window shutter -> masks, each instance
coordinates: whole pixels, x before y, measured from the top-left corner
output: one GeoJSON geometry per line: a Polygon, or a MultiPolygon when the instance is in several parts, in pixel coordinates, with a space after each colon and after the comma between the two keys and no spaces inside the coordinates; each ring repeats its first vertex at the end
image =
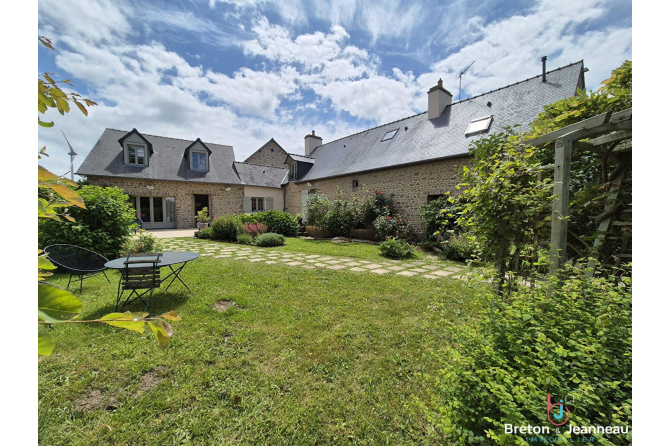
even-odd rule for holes
{"type": "Polygon", "coordinates": [[[265,202],[265,210],[272,210],[273,208],[273,198],[271,197],[266,197],[265,202]]]}
{"type": "Polygon", "coordinates": [[[251,213],[251,197],[245,197],[247,196],[243,197],[243,212],[246,213],[251,213]]]}

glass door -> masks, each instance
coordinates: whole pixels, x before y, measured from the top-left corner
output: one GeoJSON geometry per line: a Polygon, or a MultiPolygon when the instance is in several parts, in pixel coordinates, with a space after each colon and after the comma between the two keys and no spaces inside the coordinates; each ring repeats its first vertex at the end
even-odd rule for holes
{"type": "Polygon", "coordinates": [[[176,202],[174,197],[136,197],[136,203],[137,215],[143,222],[142,229],[153,229],[176,228],[176,202]]]}

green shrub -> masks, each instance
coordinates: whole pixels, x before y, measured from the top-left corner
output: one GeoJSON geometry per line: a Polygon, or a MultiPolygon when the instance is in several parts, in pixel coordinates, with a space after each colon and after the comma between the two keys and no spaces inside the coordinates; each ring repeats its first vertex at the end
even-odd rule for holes
{"type": "Polygon", "coordinates": [[[244,245],[252,245],[254,240],[252,235],[248,234],[244,233],[246,234],[238,234],[237,237],[237,242],[244,245]]]}
{"type": "Polygon", "coordinates": [[[430,202],[426,205],[420,207],[419,219],[421,220],[424,231],[424,235],[430,240],[435,240],[440,241],[447,237],[443,234],[447,231],[451,231],[460,232],[460,227],[457,223],[458,218],[463,211],[465,204],[465,200],[460,196],[452,198],[448,192],[437,199],[430,202]]]}
{"type": "Polygon", "coordinates": [[[72,222],[64,220],[59,221],[43,218],[39,219],[38,230],[38,243],[40,249],[52,244],[72,244],[95,251],[109,258],[115,258],[119,256],[125,243],[132,231],[131,227],[136,217],[135,211],[128,200],[128,196],[119,188],[106,188],[95,186],[83,186],[77,191],[85,203],[86,209],[73,206],[69,208],[69,214],[76,220],[72,222]]]}
{"type": "Polygon", "coordinates": [[[404,240],[393,237],[389,237],[388,239],[383,242],[379,244],[380,251],[383,256],[397,259],[411,257],[413,256],[413,250],[411,246],[404,240]]]}
{"type": "Polygon", "coordinates": [[[307,205],[307,209],[306,224],[311,226],[322,227],[326,215],[329,211],[331,206],[330,200],[324,195],[318,192],[308,194],[307,205]]]}
{"type": "Polygon", "coordinates": [[[289,213],[276,210],[270,210],[254,214],[258,222],[267,225],[269,231],[289,237],[296,237],[299,229],[299,225],[296,217],[289,213]]]}
{"type": "Polygon", "coordinates": [[[377,238],[383,240],[389,237],[394,237],[404,239],[409,239],[412,234],[411,228],[407,223],[401,213],[394,216],[390,215],[387,210],[385,213],[381,215],[374,221],[373,226],[377,233],[377,238]]]}
{"type": "Polygon", "coordinates": [[[233,242],[237,241],[237,235],[243,231],[243,224],[237,216],[233,215],[226,216],[222,216],[214,220],[211,227],[214,239],[233,242]]]}
{"type": "Polygon", "coordinates": [[[465,233],[458,234],[453,234],[446,240],[440,243],[440,248],[444,257],[451,260],[459,261],[472,260],[476,255],[478,246],[472,238],[472,235],[465,233]]]}
{"type": "Polygon", "coordinates": [[[385,195],[381,190],[375,190],[373,194],[366,190],[364,198],[361,207],[361,222],[360,224],[362,228],[372,228],[375,221],[379,216],[384,215],[395,216],[398,212],[395,205],[395,194],[385,195]]]}
{"type": "Polygon", "coordinates": [[[200,239],[213,239],[214,237],[213,229],[211,227],[209,228],[203,229],[196,232],[196,237],[200,239]]]}
{"type": "Polygon", "coordinates": [[[258,218],[258,213],[253,213],[255,214],[238,214],[236,215],[240,221],[244,224],[247,224],[256,223],[260,222],[258,218]]]}
{"type": "Polygon", "coordinates": [[[122,251],[123,255],[131,254],[160,252],[162,248],[162,244],[160,240],[148,231],[140,229],[135,236],[130,238],[124,243],[122,251]]]}
{"type": "MultiPolygon", "coordinates": [[[[547,394],[551,395],[552,402],[564,401],[570,413],[569,424],[576,426],[630,426],[632,399],[632,280],[628,277],[586,277],[584,264],[561,271],[561,279],[555,276],[532,287],[519,285],[503,299],[493,290],[481,289],[478,298],[485,311],[458,324],[440,323],[450,327],[450,341],[441,348],[431,352],[437,363],[434,381],[438,394],[437,404],[425,407],[426,414],[443,434],[445,444],[527,444],[518,436],[503,433],[505,423],[520,426],[549,426],[553,437],[563,437],[547,420],[547,394]]],[[[631,434],[619,436],[588,433],[601,445],[631,445],[631,434]]],[[[571,443],[565,437],[554,443],[571,443]]]]}
{"type": "Polygon", "coordinates": [[[281,246],[285,244],[285,238],[283,235],[275,233],[268,233],[260,235],[256,238],[256,245],[260,247],[272,247],[281,246]]]}

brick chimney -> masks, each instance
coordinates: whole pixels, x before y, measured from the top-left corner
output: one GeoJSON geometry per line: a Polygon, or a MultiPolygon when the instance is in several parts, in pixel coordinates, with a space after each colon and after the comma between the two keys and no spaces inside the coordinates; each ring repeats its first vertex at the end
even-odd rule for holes
{"type": "Polygon", "coordinates": [[[313,151],[318,146],[322,145],[322,138],[315,135],[315,131],[313,129],[311,135],[305,135],[305,156],[309,156],[313,151]]]}
{"type": "Polygon", "coordinates": [[[442,86],[442,79],[439,79],[437,86],[432,87],[428,92],[428,118],[433,119],[439,117],[446,106],[450,105],[452,102],[452,94],[442,86]]]}

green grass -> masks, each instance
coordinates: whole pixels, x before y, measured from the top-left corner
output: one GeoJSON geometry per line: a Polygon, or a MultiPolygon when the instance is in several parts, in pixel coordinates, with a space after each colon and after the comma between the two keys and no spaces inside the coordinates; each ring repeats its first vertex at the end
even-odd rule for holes
{"type": "MultiPolygon", "coordinates": [[[[418,277],[381,276],[338,271],[321,271],[201,257],[187,266],[182,276],[193,292],[176,285],[153,296],[152,315],[175,309],[184,319],[173,324],[175,333],[168,349],[162,352],[149,333],[143,335],[100,324],[58,325],[52,332],[57,345],[53,355],[39,361],[39,444],[248,444],[252,445],[351,444],[435,444],[429,425],[414,402],[430,399],[431,386],[418,375],[432,369],[424,349],[444,343],[446,330],[435,322],[441,316],[455,321],[472,312],[470,300],[473,291],[460,281],[445,279],[431,281],[418,277]],[[233,300],[237,305],[222,314],[211,307],[217,300],[233,300]]],[[[113,311],[118,275],[112,272],[110,285],[100,276],[87,280],[80,298],[84,305],[83,319],[91,319],[113,311]]],[[[322,249],[322,243],[304,244],[294,239],[285,249],[322,249]]],[[[68,278],[57,274],[51,282],[64,286],[68,278]]],[[[362,244],[359,255],[372,255],[367,245],[362,244]]],[[[137,303],[126,309],[142,310],[137,303]]]]}
{"type": "MultiPolygon", "coordinates": [[[[285,246],[270,248],[257,248],[259,249],[283,252],[314,254],[319,254],[324,256],[345,257],[364,260],[368,260],[377,262],[390,260],[388,257],[381,256],[378,244],[354,242],[337,243],[330,240],[322,239],[309,240],[311,239],[291,238],[287,237],[285,246]]],[[[435,254],[426,252],[420,249],[415,247],[415,253],[414,257],[400,260],[402,262],[408,262],[418,260],[426,260],[428,259],[439,260],[435,254]]],[[[190,238],[179,238],[195,242],[208,243],[220,243],[223,245],[227,245],[239,247],[244,247],[243,245],[211,240],[202,240],[190,238]]],[[[457,262],[445,261],[445,267],[451,264],[463,266],[463,264],[457,262]]]]}

